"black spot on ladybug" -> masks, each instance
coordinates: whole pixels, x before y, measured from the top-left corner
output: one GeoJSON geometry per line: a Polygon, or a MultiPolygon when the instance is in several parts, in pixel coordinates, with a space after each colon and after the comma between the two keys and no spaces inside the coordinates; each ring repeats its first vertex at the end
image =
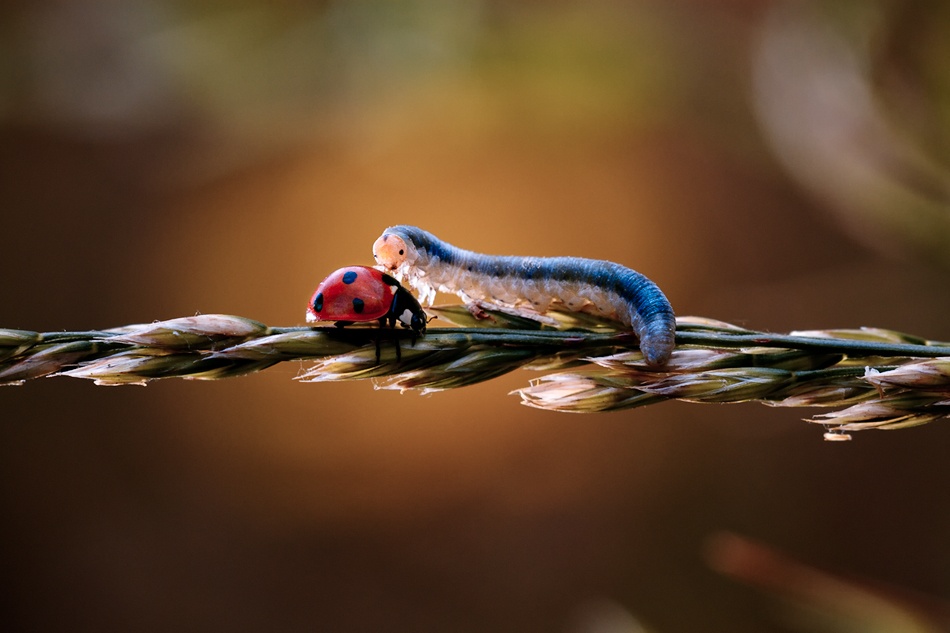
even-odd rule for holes
{"type": "Polygon", "coordinates": [[[357,278],[357,273],[354,271],[348,271],[342,276],[342,280],[344,284],[352,284],[357,278]]]}
{"type": "Polygon", "coordinates": [[[315,311],[318,312],[322,311],[323,306],[324,302],[324,298],[323,293],[319,293],[314,300],[313,306],[315,311]]]}
{"type": "MultiPolygon", "coordinates": [[[[358,314],[362,313],[365,305],[363,300],[357,297],[352,300],[353,307],[354,311],[358,314]]],[[[355,277],[355,272],[354,275],[355,277]]]]}

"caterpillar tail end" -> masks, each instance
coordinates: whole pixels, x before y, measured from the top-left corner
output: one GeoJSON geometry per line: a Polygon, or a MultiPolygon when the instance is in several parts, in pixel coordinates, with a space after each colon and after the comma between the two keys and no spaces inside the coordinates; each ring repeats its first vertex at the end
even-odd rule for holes
{"type": "Polygon", "coordinates": [[[641,335],[640,340],[640,348],[646,363],[652,367],[663,367],[669,362],[675,345],[675,323],[671,324],[656,324],[641,335]]]}

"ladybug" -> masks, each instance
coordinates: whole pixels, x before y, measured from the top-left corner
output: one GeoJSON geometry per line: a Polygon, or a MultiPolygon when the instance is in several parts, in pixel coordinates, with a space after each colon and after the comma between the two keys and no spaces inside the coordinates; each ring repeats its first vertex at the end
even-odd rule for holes
{"type": "MultiPolygon", "coordinates": [[[[351,266],[338,269],[325,278],[318,286],[308,306],[306,318],[308,322],[333,321],[338,328],[356,322],[378,320],[382,329],[387,323],[393,329],[398,321],[401,326],[412,330],[414,343],[416,334],[425,335],[428,318],[416,298],[393,277],[374,268],[363,266],[351,266]]],[[[376,343],[377,362],[380,356],[379,338],[376,343]]],[[[397,360],[401,356],[397,341],[397,360]]]]}

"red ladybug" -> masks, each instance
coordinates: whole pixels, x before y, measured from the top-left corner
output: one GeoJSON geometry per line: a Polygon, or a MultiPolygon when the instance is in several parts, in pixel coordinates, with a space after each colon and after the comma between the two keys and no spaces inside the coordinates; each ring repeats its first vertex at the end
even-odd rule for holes
{"type": "MultiPolygon", "coordinates": [[[[319,284],[308,306],[306,318],[308,322],[333,321],[340,327],[356,322],[378,320],[382,329],[387,323],[394,329],[397,322],[403,327],[411,329],[414,334],[425,335],[428,318],[415,297],[391,276],[371,267],[361,266],[351,266],[336,270],[319,284]]],[[[379,340],[377,339],[377,361],[379,358],[379,340]]],[[[401,355],[397,344],[397,359],[401,355]]]]}

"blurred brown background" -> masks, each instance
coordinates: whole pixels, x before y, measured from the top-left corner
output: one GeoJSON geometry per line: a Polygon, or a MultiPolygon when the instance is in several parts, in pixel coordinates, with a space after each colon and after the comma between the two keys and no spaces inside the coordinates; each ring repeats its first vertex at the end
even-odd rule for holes
{"type": "MultiPolygon", "coordinates": [[[[371,263],[370,244],[390,224],[415,223],[460,246],[491,253],[590,256],[623,262],[662,285],[678,311],[775,331],[871,325],[950,341],[950,214],[950,11],[946,2],[697,2],[291,1],[36,0],[5,3],[0,14],[0,192],[2,225],[0,326],[41,331],[99,328],[211,312],[235,313],[276,325],[302,324],[306,302],[319,279],[342,264],[371,263]]],[[[0,550],[4,630],[265,631],[565,631],[569,632],[871,630],[852,618],[826,620],[785,594],[781,582],[764,592],[719,573],[707,558],[711,537],[735,532],[890,596],[915,596],[937,624],[949,628],[950,558],[946,421],[904,431],[858,433],[850,444],[826,444],[802,412],[744,405],[718,407],[673,403],[609,415],[571,416],[528,410],[507,394],[533,377],[522,371],[485,384],[430,396],[374,391],[370,383],[300,385],[292,363],[251,377],[207,384],[175,380],[112,390],[60,377],[0,390],[0,550]]]]}

